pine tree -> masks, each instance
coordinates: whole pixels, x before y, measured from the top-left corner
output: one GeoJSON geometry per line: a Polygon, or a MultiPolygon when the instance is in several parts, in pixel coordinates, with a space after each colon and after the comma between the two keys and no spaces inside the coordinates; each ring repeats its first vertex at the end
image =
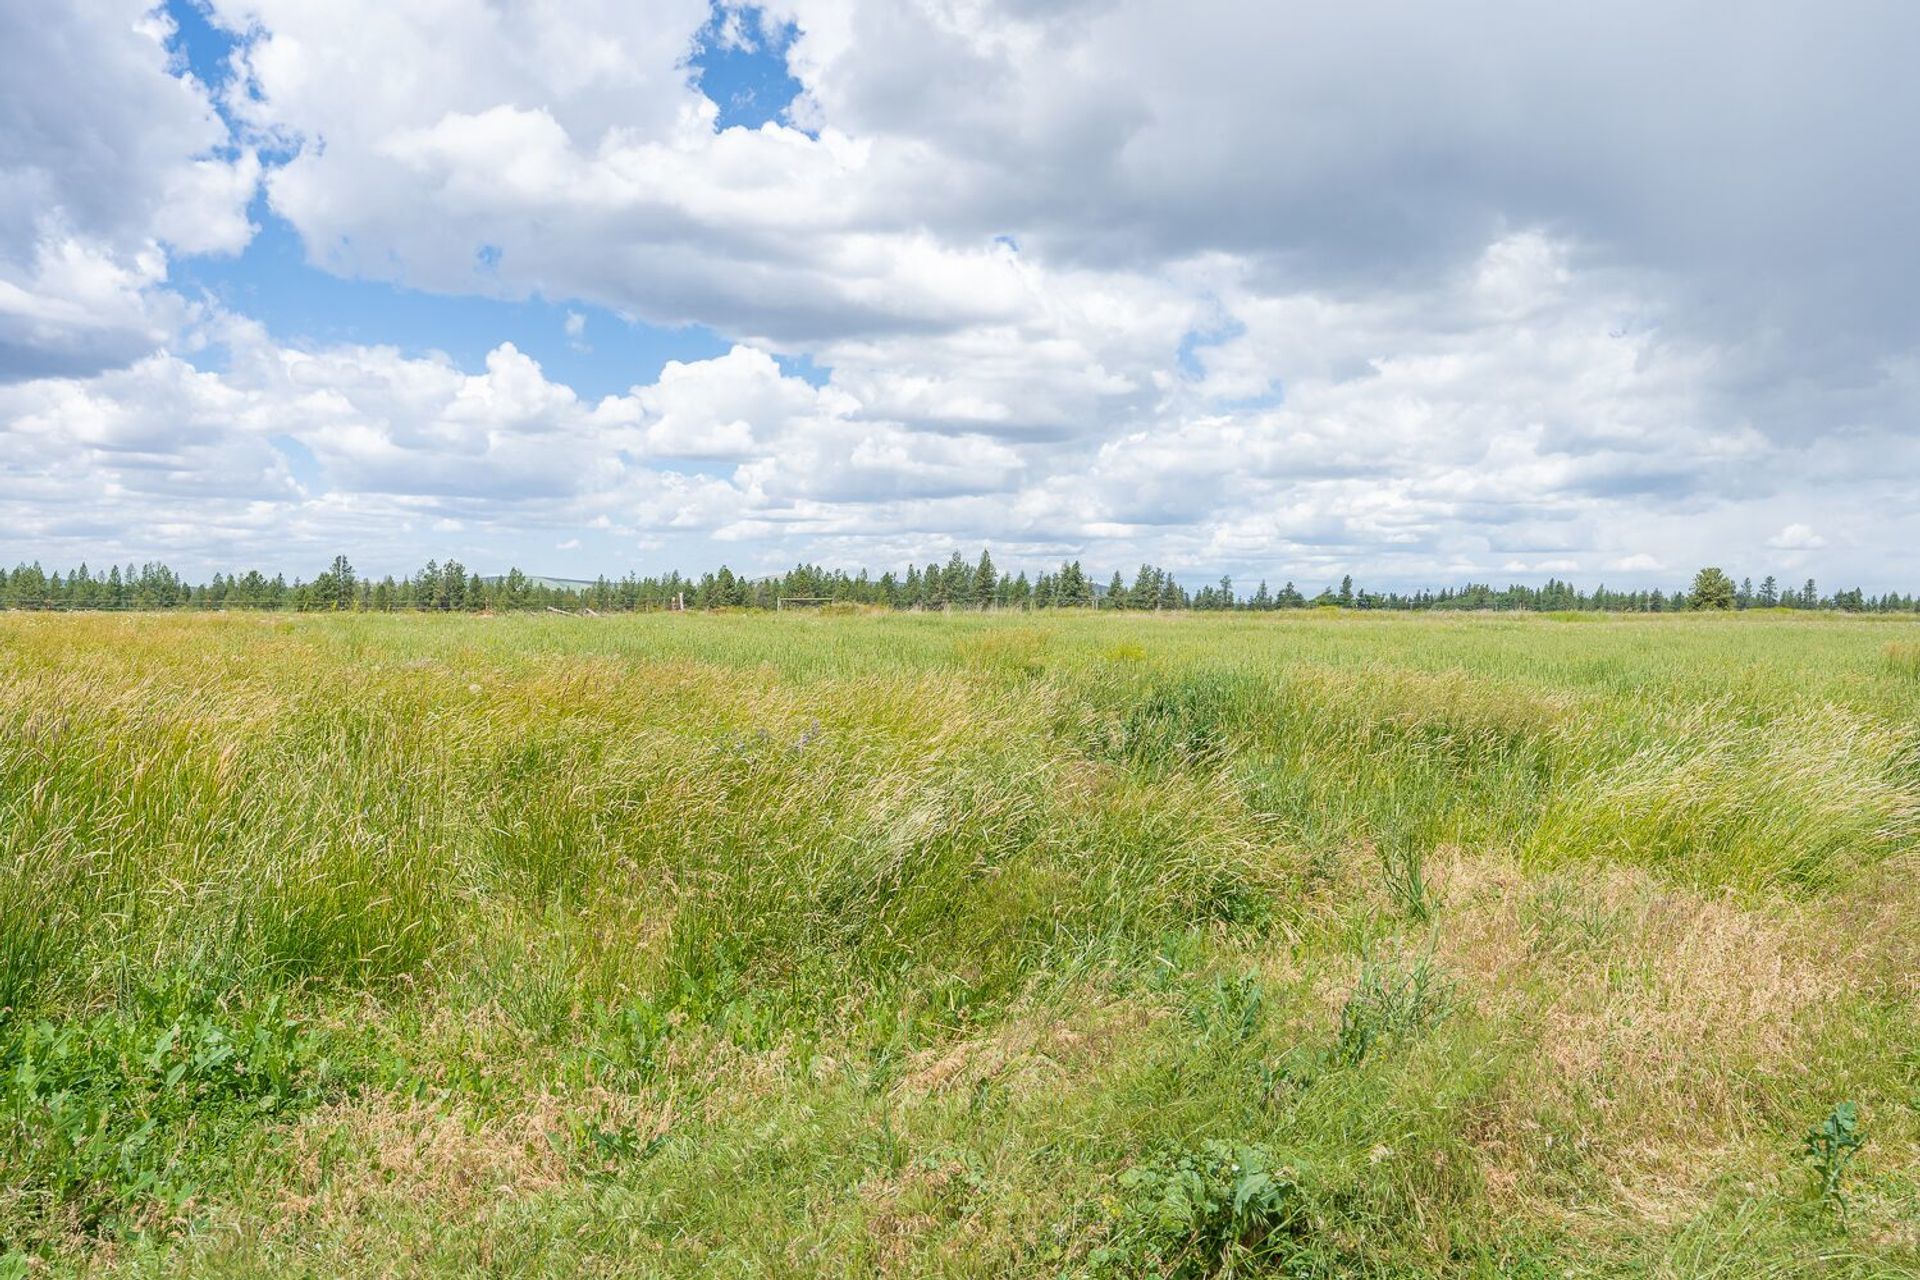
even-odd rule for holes
{"type": "Polygon", "coordinates": [[[942,573],[942,583],[944,596],[948,601],[963,605],[974,603],[974,576],[965,563],[959,551],[955,549],[942,573]]]}
{"type": "Polygon", "coordinates": [[[1181,609],[1188,603],[1186,594],[1172,574],[1163,570],[1156,570],[1158,584],[1158,600],[1155,607],[1160,609],[1173,610],[1181,609]]]}
{"type": "Polygon", "coordinates": [[[1706,567],[1697,572],[1688,595],[1688,607],[1694,610],[1732,610],[1736,605],[1736,592],[1731,580],[1719,567],[1706,567]]]}
{"type": "Polygon", "coordinates": [[[354,571],[345,555],[335,555],[326,576],[330,581],[330,607],[339,610],[351,609],[354,603],[356,579],[354,571]]]}
{"type": "Polygon", "coordinates": [[[450,560],[442,566],[440,581],[437,585],[435,601],[437,607],[444,610],[459,610],[464,609],[467,579],[464,567],[456,560],[450,560]]]}
{"type": "Polygon", "coordinates": [[[1142,563],[1129,593],[1129,605],[1136,609],[1151,609],[1158,607],[1159,589],[1155,569],[1150,564],[1142,563]]]}
{"type": "Polygon", "coordinates": [[[999,579],[988,550],[983,549],[973,576],[973,599],[980,607],[985,607],[995,602],[999,579]]]}

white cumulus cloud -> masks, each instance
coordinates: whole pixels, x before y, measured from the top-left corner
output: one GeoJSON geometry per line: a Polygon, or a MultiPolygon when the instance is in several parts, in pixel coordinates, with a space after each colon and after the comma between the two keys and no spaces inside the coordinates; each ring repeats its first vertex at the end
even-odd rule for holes
{"type": "Polygon", "coordinates": [[[1743,556],[1895,577],[1920,469],[1920,313],[1914,310],[1920,83],[1909,73],[1920,10],[1896,6],[1574,5],[1485,0],[1464,13],[1409,1],[771,0],[762,8],[605,0],[210,0],[209,14],[240,40],[221,108],[168,50],[169,24],[140,0],[82,0],[0,14],[0,511],[37,547],[78,551],[142,539],[210,559],[355,538],[381,548],[437,532],[482,555],[560,549],[874,560],[989,540],[1015,556],[1155,559],[1193,572],[1337,577],[1348,566],[1396,581],[1502,573],[1652,576],[1743,556]],[[621,321],[708,327],[730,346],[722,356],[635,370],[624,394],[584,397],[504,337],[468,365],[392,345],[297,343],[169,284],[173,261],[243,249],[259,190],[319,271],[422,290],[557,303],[569,349],[612,349],[621,321]],[[695,63],[702,31],[737,54],[766,56],[787,23],[797,99],[770,124],[724,128],[695,63]]]}

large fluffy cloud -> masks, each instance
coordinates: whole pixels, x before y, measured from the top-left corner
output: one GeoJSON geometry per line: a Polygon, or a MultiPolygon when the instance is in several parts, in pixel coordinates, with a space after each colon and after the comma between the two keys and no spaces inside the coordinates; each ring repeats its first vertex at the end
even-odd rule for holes
{"type": "Polygon", "coordinates": [[[178,72],[167,46],[172,25],[141,0],[76,0],[52,5],[9,5],[0,10],[0,281],[0,381],[53,373],[82,373],[125,363],[167,341],[181,326],[185,304],[159,287],[166,278],[168,249],[191,253],[238,251],[252,235],[246,212],[260,169],[253,151],[235,146],[202,84],[178,72]]]}
{"type": "Polygon", "coordinates": [[[84,553],[102,530],[134,527],[146,543],[199,562],[285,555],[285,539],[322,548],[328,538],[365,539],[374,531],[455,533],[498,528],[601,529],[633,541],[675,532],[725,542],[871,504],[875,489],[902,500],[1005,491],[1021,469],[1015,453],[986,437],[926,434],[859,416],[852,397],[784,373],[767,353],[743,345],[713,360],[669,364],[655,382],[594,402],[585,401],[508,343],[489,353],[483,372],[465,373],[443,357],[411,358],[382,346],[300,350],[277,345],[256,324],[226,319],[214,335],[231,357],[224,372],[203,371],[177,356],[162,353],[90,379],[44,379],[0,389],[0,465],[12,482],[0,500],[0,523],[47,551],[84,553]]]}
{"type": "Polygon", "coordinates": [[[803,88],[787,126],[719,131],[684,62],[709,11],[699,0],[652,6],[449,3],[394,8],[367,0],[218,0],[231,22],[263,31],[247,56],[260,96],[247,107],[259,127],[317,142],[272,179],[275,204],[343,265],[448,286],[473,283],[476,252],[491,246],[500,285],[600,297],[662,319],[725,319],[740,332],[798,337],[862,325],[967,319],[1018,304],[974,255],[992,235],[1010,232],[1049,257],[1140,271],[1212,251],[1244,255],[1277,281],[1335,282],[1468,258],[1511,227],[1544,225],[1611,255],[1739,294],[1739,313],[1762,301],[1783,325],[1819,305],[1823,317],[1893,324],[1910,311],[1896,282],[1920,264],[1906,228],[1920,209],[1920,187],[1904,160],[1920,139],[1920,89],[1906,67],[1920,24],[1911,6],[1854,0],[1823,8],[1641,1],[1605,7],[1481,0],[1461,10],[1390,0],[1288,4],[1098,0],[1039,5],[1024,1],[775,0],[767,9],[800,30],[788,59],[803,88]]]}
{"type": "Polygon", "coordinates": [[[1586,278],[1563,244],[1528,233],[1502,240],[1422,293],[1383,289],[1360,297],[1244,298],[1216,280],[1240,326],[1190,351],[1191,369],[1157,382],[1112,430],[1035,435],[901,421],[837,383],[813,385],[749,344],[708,360],[669,363],[653,381],[596,401],[580,397],[511,345],[496,347],[478,371],[384,347],[288,348],[248,321],[218,319],[204,337],[228,355],[217,373],[165,353],[90,379],[44,379],[0,390],[0,466],[14,481],[0,501],[0,521],[48,550],[97,546],[101,530],[136,527],[147,544],[195,563],[226,564],[350,544],[384,568],[437,551],[485,564],[590,538],[590,553],[630,561],[638,552],[767,568],[805,553],[877,564],[985,542],[1015,563],[1071,553],[1108,566],[1152,557],[1192,571],[1319,580],[1363,564],[1380,579],[1415,580],[1441,574],[1661,577],[1730,545],[1752,547],[1764,569],[1847,567],[1891,574],[1899,563],[1886,512],[1915,509],[1902,495],[1920,469],[1920,446],[1895,429],[1840,427],[1805,442],[1777,440],[1745,420],[1719,378],[1717,346],[1667,336],[1632,276],[1586,278]],[[1284,351],[1299,376],[1280,388],[1266,375],[1284,351]]]}
{"type": "Polygon", "coordinates": [[[989,540],[1023,554],[1159,559],[1201,572],[1333,574],[1349,565],[1402,581],[1446,574],[1666,574],[1694,558],[1750,555],[1898,580],[1893,535],[1864,523],[1860,493],[1908,507],[1920,464],[1904,432],[1920,404],[1920,313],[1913,309],[1920,88],[1905,66],[1920,10],[1864,0],[1827,6],[1468,4],[1102,0],[769,0],[762,10],[606,0],[209,0],[211,15],[241,40],[220,113],[166,52],[166,23],[135,4],[92,1],[0,19],[0,105],[0,379],[30,379],[0,397],[6,516],[37,541],[78,548],[103,530],[187,529],[179,504],[199,492],[219,533],[168,545],[276,556],[275,538],[390,540],[392,530],[467,538],[465,555],[515,556],[598,529],[581,558],[671,547],[768,563],[804,554],[862,560],[989,540]],[[166,288],[168,256],[239,248],[257,187],[321,270],[441,293],[594,302],[640,322],[707,325],[740,344],[721,357],[637,372],[630,392],[591,403],[503,344],[478,368],[380,346],[302,347],[166,288]],[[699,42],[791,28],[782,57],[801,91],[782,119],[730,128],[700,85],[699,42]],[[830,374],[817,386],[782,367],[800,355],[830,374]],[[59,92],[76,76],[108,87],[86,98],[59,92]]]}

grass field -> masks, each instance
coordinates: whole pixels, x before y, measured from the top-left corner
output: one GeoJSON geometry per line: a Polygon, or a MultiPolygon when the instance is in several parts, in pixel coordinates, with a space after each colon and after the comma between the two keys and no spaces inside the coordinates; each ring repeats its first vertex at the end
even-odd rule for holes
{"type": "Polygon", "coordinates": [[[0,616],[0,1275],[1177,1275],[1917,1275],[1920,1269],[1920,626],[1831,616],[1625,617],[656,616],[652,617],[0,616]]]}

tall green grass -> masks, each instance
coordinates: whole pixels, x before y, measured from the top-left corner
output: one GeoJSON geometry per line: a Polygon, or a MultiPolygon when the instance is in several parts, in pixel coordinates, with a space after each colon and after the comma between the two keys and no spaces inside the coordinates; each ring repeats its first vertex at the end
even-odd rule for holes
{"type": "Polygon", "coordinates": [[[558,618],[0,617],[0,1165],[0,1276],[8,1266],[150,1274],[1685,1274],[1698,1262],[1776,1273],[1888,1274],[1916,1265],[1915,852],[1920,698],[1904,622],[1821,618],[1408,618],[1337,614],[1281,617],[705,616],[558,618]],[[1856,1103],[1869,1141],[1849,1170],[1844,1223],[1795,1155],[1803,1134],[1843,1100],[1856,1103]]]}

